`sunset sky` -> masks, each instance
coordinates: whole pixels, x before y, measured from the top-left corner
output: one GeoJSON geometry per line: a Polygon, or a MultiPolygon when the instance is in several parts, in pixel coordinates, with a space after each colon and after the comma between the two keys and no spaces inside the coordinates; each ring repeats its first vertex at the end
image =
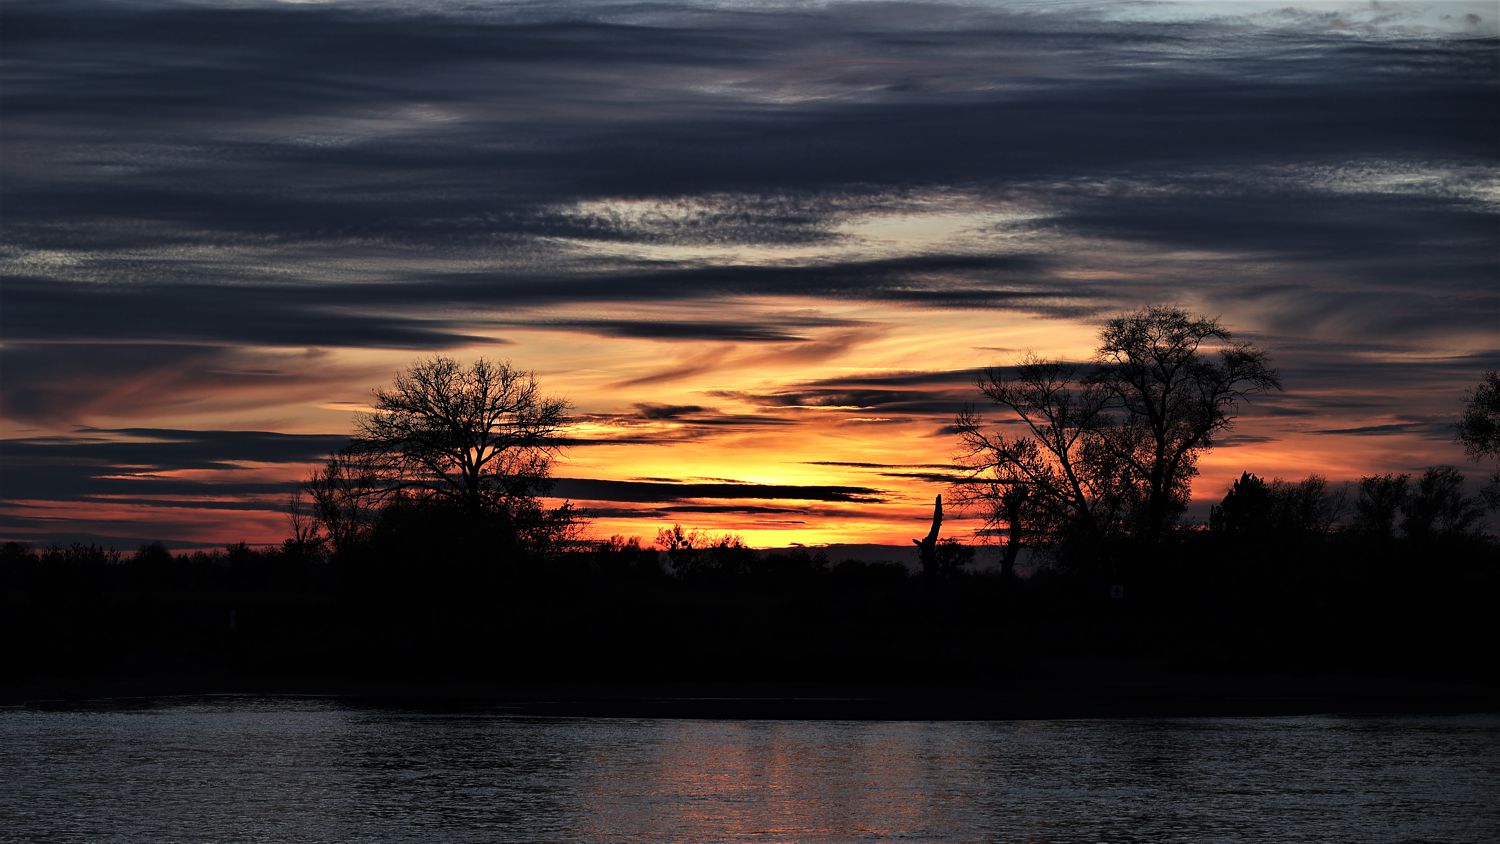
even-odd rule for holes
{"type": "Polygon", "coordinates": [[[403,366],[432,354],[509,359],[573,405],[576,418],[555,491],[593,516],[589,533],[651,536],[668,524],[739,533],[753,545],[835,542],[904,543],[920,535],[957,444],[945,427],[977,395],[976,371],[1024,354],[1086,359],[1104,318],[1153,302],[1209,314],[1270,352],[1286,390],[1247,406],[1234,432],[1202,460],[1198,512],[1242,470],[1295,479],[1317,471],[1335,482],[1451,462],[1478,476],[1451,437],[1465,390],[1500,363],[1500,50],[1495,3],[1035,3],[332,2],[15,2],[0,9],[0,413],[0,540],[190,547],[282,539],[287,490],[350,434],[354,414],[403,366]]]}

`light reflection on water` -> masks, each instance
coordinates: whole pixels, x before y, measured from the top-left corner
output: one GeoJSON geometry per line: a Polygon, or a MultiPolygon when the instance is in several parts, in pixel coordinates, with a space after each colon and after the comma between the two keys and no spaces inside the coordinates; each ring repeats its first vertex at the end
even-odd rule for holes
{"type": "Polygon", "coordinates": [[[334,701],[219,699],[149,709],[0,713],[0,841],[550,841],[1185,840],[1500,841],[1500,716],[939,722],[732,721],[513,718],[498,714],[452,714],[352,708],[334,701]]]}

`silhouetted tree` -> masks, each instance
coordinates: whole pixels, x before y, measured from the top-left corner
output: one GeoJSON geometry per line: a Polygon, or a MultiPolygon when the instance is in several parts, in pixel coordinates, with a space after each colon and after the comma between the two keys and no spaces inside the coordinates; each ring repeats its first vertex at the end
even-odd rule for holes
{"type": "Polygon", "coordinates": [[[1410,476],[1406,474],[1384,474],[1363,477],[1360,481],[1354,508],[1353,530],[1375,538],[1394,538],[1398,524],[1397,518],[1405,506],[1409,493],[1410,476]]]}
{"type": "Polygon", "coordinates": [[[1015,485],[998,491],[996,512],[1001,515],[1007,524],[1005,531],[1006,542],[1003,548],[1001,562],[1001,577],[1006,578],[1013,577],[1024,538],[1026,520],[1025,515],[1028,506],[1030,491],[1026,485],[1015,485]]]}
{"type": "Polygon", "coordinates": [[[1271,529],[1273,504],[1270,486],[1257,476],[1249,472],[1243,472],[1240,478],[1234,481],[1221,502],[1210,510],[1209,525],[1211,530],[1236,538],[1258,538],[1266,536],[1271,529]]]}
{"type": "Polygon", "coordinates": [[[375,390],[374,411],[358,418],[355,439],[307,483],[322,523],[337,550],[367,534],[374,513],[398,507],[407,515],[434,508],[462,513],[470,525],[504,544],[531,551],[558,542],[572,532],[572,507],[548,509],[539,500],[549,487],[551,462],[557,450],[557,434],[566,421],[567,402],[542,396],[534,374],[482,358],[465,368],[451,358],[436,357],[417,363],[397,375],[391,388],[375,390]]]}
{"type": "Polygon", "coordinates": [[[345,553],[368,536],[381,505],[387,503],[393,495],[386,490],[385,480],[381,475],[378,457],[362,450],[346,447],[335,454],[303,484],[312,500],[314,514],[323,534],[335,554],[345,553]]]}
{"type": "Polygon", "coordinates": [[[655,545],[666,553],[674,574],[686,578],[712,574],[729,575],[741,573],[754,553],[737,534],[713,535],[695,529],[685,530],[676,523],[669,529],[659,529],[655,545]]]}
{"type": "Polygon", "coordinates": [[[1315,474],[1295,483],[1278,478],[1269,483],[1246,471],[1232,485],[1220,504],[1210,510],[1209,529],[1241,541],[1291,543],[1330,533],[1345,509],[1346,494],[1343,488],[1330,489],[1325,478],[1315,474]]]}
{"type": "Polygon", "coordinates": [[[1404,530],[1409,537],[1419,540],[1465,536],[1473,533],[1483,514],[1480,505],[1463,491],[1464,476],[1453,466],[1435,466],[1426,470],[1403,504],[1402,509],[1404,530]]]}
{"type": "Polygon", "coordinates": [[[173,564],[174,557],[161,541],[154,541],[140,546],[133,560],[134,564],[145,569],[161,569],[173,564]]]}
{"type": "Polygon", "coordinates": [[[1193,316],[1177,307],[1153,306],[1109,320],[1103,331],[1091,382],[1108,396],[1099,440],[1133,478],[1141,499],[1137,508],[1138,535],[1148,547],[1154,544],[1185,506],[1199,455],[1213,446],[1215,437],[1232,426],[1240,402],[1257,393],[1281,387],[1265,353],[1251,344],[1233,341],[1232,334],[1215,319],[1193,316]]]}
{"type": "Polygon", "coordinates": [[[938,538],[942,523],[942,497],[936,496],[929,532],[924,538],[912,540],[919,550],[919,557],[922,568],[923,574],[929,577],[935,576],[938,572],[938,563],[937,552],[938,538]]]}
{"type": "Polygon", "coordinates": [[[686,554],[693,551],[695,547],[701,544],[702,534],[696,529],[686,530],[679,524],[675,524],[669,529],[665,528],[659,529],[655,542],[655,547],[668,554],[670,559],[675,554],[686,554]]]}
{"type": "MultiPolygon", "coordinates": [[[[1456,426],[1456,438],[1465,448],[1466,453],[1475,460],[1500,460],[1500,371],[1491,370],[1484,373],[1480,384],[1467,393],[1464,412],[1456,426]]],[[[1495,468],[1481,493],[1490,508],[1500,507],[1500,468],[1495,468]]]]}
{"type": "Polygon", "coordinates": [[[308,502],[305,487],[299,487],[289,495],[286,507],[289,535],[283,546],[288,554],[301,558],[318,555],[327,539],[317,516],[316,505],[308,502]]]}
{"type": "Polygon", "coordinates": [[[1298,482],[1274,479],[1268,491],[1271,503],[1270,528],[1276,535],[1284,538],[1297,539],[1330,534],[1347,507],[1347,496],[1344,487],[1330,489],[1326,479],[1320,475],[1313,474],[1298,482]]]}
{"type": "Polygon", "coordinates": [[[1108,396],[1099,388],[1086,382],[1076,366],[1038,359],[1028,354],[1012,371],[992,367],[980,378],[979,389],[989,400],[1013,413],[1025,427],[1021,434],[985,430],[983,419],[969,409],[960,414],[955,425],[963,447],[955,461],[967,471],[964,480],[956,486],[956,497],[963,506],[979,506],[992,530],[1004,523],[1008,537],[1006,552],[1012,564],[1024,540],[1056,546],[1070,538],[1104,536],[1118,523],[1124,499],[1122,477],[1109,452],[1103,450],[1096,434],[1108,396]]]}
{"type": "MultiPolygon", "coordinates": [[[[975,550],[973,546],[963,544],[953,537],[948,537],[937,542],[934,551],[934,561],[936,573],[943,577],[949,577],[961,572],[973,562],[975,555],[975,550]]],[[[1002,570],[1002,575],[1009,576],[1014,572],[1002,570]]]]}
{"type": "Polygon", "coordinates": [[[471,515],[508,510],[515,501],[534,497],[547,483],[558,431],[566,421],[567,403],[542,396],[534,374],[482,358],[465,368],[449,357],[434,357],[398,373],[391,388],[375,390],[375,411],[359,418],[355,448],[383,459],[387,486],[417,500],[434,499],[452,503],[471,515]]]}
{"type": "Polygon", "coordinates": [[[1150,547],[1184,509],[1199,455],[1214,444],[1215,437],[1232,426],[1239,404],[1254,394],[1281,386],[1263,351],[1236,341],[1216,320],[1192,316],[1177,307],[1150,307],[1108,320],[1091,366],[1083,367],[1028,356],[1011,372],[992,368],[981,380],[980,389],[988,399],[1010,411],[1025,427],[1016,435],[987,431],[973,412],[960,414],[956,427],[964,447],[957,459],[969,472],[958,486],[961,501],[982,506],[992,525],[1030,522],[1025,532],[1051,543],[1103,539],[1128,533],[1150,547]]]}

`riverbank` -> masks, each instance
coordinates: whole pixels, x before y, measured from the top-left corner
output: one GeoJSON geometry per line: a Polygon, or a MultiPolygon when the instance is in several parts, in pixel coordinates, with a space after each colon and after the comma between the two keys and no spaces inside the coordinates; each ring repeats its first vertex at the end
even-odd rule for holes
{"type": "Polygon", "coordinates": [[[1231,674],[1123,673],[1100,677],[1029,676],[1012,685],[924,686],[739,683],[602,684],[576,683],[518,684],[443,681],[417,682],[226,676],[50,679],[0,690],[0,704],[33,709],[152,706],[180,699],[289,697],[336,698],[350,705],[456,711],[497,710],[523,717],[578,717],[859,720],[982,720],[1145,717],[1218,717],[1329,714],[1422,714],[1500,712],[1500,683],[1435,676],[1355,674],[1231,674]]]}

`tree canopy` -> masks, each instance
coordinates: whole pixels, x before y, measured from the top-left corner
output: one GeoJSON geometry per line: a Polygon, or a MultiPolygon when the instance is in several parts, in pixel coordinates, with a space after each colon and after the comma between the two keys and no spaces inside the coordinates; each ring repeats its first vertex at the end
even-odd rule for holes
{"type": "Polygon", "coordinates": [[[1025,533],[1051,544],[1130,536],[1148,546],[1156,543],[1184,509],[1198,458],[1235,420],[1240,404],[1255,394],[1281,387],[1264,351],[1239,341],[1215,319],[1195,316],[1177,307],[1153,306],[1107,320],[1093,359],[1081,365],[1026,356],[1012,368],[990,368],[979,382],[981,394],[1010,413],[1007,422],[1020,424],[1016,434],[988,430],[982,417],[970,411],[959,416],[956,427],[962,443],[959,461],[969,472],[959,487],[962,499],[987,511],[994,524],[1007,524],[1013,549],[1025,533]]]}
{"type": "MultiPolygon", "coordinates": [[[[1464,447],[1467,454],[1475,460],[1500,461],[1500,371],[1490,370],[1483,374],[1480,384],[1468,392],[1463,414],[1456,425],[1456,438],[1464,447]]],[[[1500,466],[1492,471],[1488,482],[1482,491],[1486,503],[1492,508],[1500,508],[1500,466]]]]}
{"type": "Polygon", "coordinates": [[[307,483],[319,515],[336,547],[356,541],[380,514],[394,509],[456,512],[470,524],[481,522],[526,541],[529,532],[558,521],[567,511],[549,513],[538,501],[549,485],[551,463],[558,450],[558,432],[567,423],[567,402],[542,395],[535,374],[482,358],[465,367],[447,356],[418,362],[396,375],[391,387],[374,390],[373,411],[358,418],[353,441],[307,483]]]}

